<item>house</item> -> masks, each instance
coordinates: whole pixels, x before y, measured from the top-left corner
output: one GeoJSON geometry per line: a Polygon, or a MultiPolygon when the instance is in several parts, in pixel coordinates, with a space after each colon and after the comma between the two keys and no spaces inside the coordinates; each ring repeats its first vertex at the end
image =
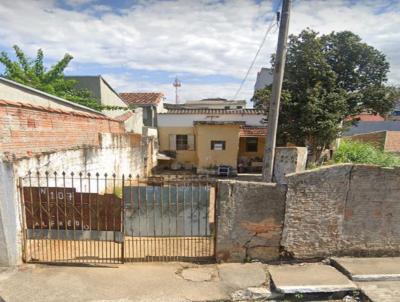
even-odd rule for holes
{"type": "Polygon", "coordinates": [[[96,99],[99,104],[107,106],[114,106],[123,107],[127,109],[111,110],[104,110],[103,112],[108,116],[124,122],[127,131],[147,136],[147,134],[143,132],[142,116],[143,114],[141,109],[131,110],[129,107],[120,96],[104,78],[100,75],[96,75],[92,76],[67,76],[64,78],[76,81],[75,88],[88,90],[94,99],[96,99]]]}
{"type": "Polygon", "coordinates": [[[126,92],[124,93],[120,93],[120,96],[125,103],[129,105],[138,107],[142,108],[143,112],[143,122],[144,126],[149,127],[153,127],[153,128],[157,127],[158,123],[158,114],[165,111],[163,103],[165,98],[162,93],[152,92],[126,92]]]}
{"type": "Polygon", "coordinates": [[[225,110],[232,109],[241,109],[246,108],[246,100],[229,100],[221,98],[207,98],[207,99],[187,101],[183,104],[166,104],[165,109],[177,109],[181,108],[190,109],[227,109],[225,110]]]}
{"type": "Polygon", "coordinates": [[[164,168],[181,169],[196,169],[198,173],[214,171],[217,166],[230,166],[234,171],[255,168],[261,165],[265,143],[266,128],[263,122],[264,113],[260,110],[254,109],[184,109],[171,109],[159,115],[158,127],[159,135],[159,150],[173,158],[164,168]]]}
{"type": "MultiPolygon", "coordinates": [[[[100,75],[96,75],[92,76],[67,76],[64,78],[76,81],[75,87],[79,89],[83,89],[88,90],[91,94],[93,98],[97,100],[99,104],[109,106],[115,106],[128,108],[127,104],[123,101],[119,95],[105,79],[100,75]]],[[[121,115],[125,110],[110,110],[104,112],[111,117],[115,117],[121,115]]]]}

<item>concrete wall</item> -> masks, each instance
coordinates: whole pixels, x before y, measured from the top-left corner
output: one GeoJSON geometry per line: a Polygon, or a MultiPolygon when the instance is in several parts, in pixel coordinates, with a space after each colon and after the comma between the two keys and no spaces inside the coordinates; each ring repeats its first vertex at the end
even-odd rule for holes
{"type": "Polygon", "coordinates": [[[288,176],[288,187],[286,207],[285,226],[283,233],[282,244],[286,252],[297,258],[309,258],[336,255],[383,255],[400,254],[400,168],[392,169],[370,166],[348,164],[322,168],[288,176]]]}
{"type": "Polygon", "coordinates": [[[147,137],[147,134],[143,133],[143,127],[144,129],[143,122],[143,112],[142,108],[135,108],[132,116],[126,120],[124,121],[124,125],[127,132],[132,132],[138,134],[142,134],[147,137]]]}
{"type": "Polygon", "coordinates": [[[303,147],[276,147],[274,166],[274,181],[281,184],[286,184],[287,182],[285,176],[290,173],[295,173],[304,171],[306,167],[307,159],[307,148],[303,147]]]}
{"type": "Polygon", "coordinates": [[[158,127],[192,127],[194,122],[202,121],[227,122],[244,122],[248,126],[266,126],[262,121],[265,115],[261,114],[248,114],[244,113],[230,114],[218,114],[214,113],[194,114],[178,114],[164,113],[158,115],[158,127]]]}
{"type": "MultiPolygon", "coordinates": [[[[29,158],[25,158],[8,162],[0,161],[0,266],[20,264],[22,258],[21,249],[21,220],[19,196],[16,185],[18,178],[27,176],[29,171],[38,172],[43,176],[47,170],[52,176],[55,171],[60,175],[64,170],[69,176],[72,171],[76,176],[81,172],[85,175],[90,172],[93,176],[98,172],[102,175],[106,173],[111,176],[114,172],[120,179],[122,174],[135,176],[137,175],[144,176],[154,164],[154,159],[148,150],[148,146],[153,144],[154,138],[142,139],[141,135],[131,134],[115,134],[107,133],[99,135],[99,146],[91,146],[61,151],[38,154],[29,158]]],[[[55,185],[51,177],[49,185],[55,185]]],[[[95,177],[91,187],[95,187],[95,177]]],[[[154,154],[153,148],[149,151],[154,154]]]]}
{"type": "MultiPolygon", "coordinates": [[[[128,107],[126,104],[120,97],[105,81],[101,76],[100,78],[100,90],[101,98],[100,100],[102,105],[118,106],[123,107],[128,107]]],[[[103,111],[106,115],[111,117],[115,117],[123,113],[125,111],[123,110],[112,110],[108,111],[103,111]]]]}
{"type": "Polygon", "coordinates": [[[284,217],[285,201],[285,187],[280,185],[268,183],[240,181],[218,180],[217,197],[217,231],[216,256],[218,261],[231,262],[241,262],[247,259],[270,260],[279,258],[279,250],[284,217]]]}
{"type": "Polygon", "coordinates": [[[16,179],[14,177],[14,172],[12,163],[0,162],[0,267],[3,266],[20,264],[22,261],[22,251],[21,244],[22,240],[21,233],[21,225],[20,210],[18,199],[16,179]]]}
{"type": "Polygon", "coordinates": [[[49,153],[39,154],[35,156],[15,161],[14,164],[15,175],[18,177],[23,177],[27,175],[28,171],[38,171],[43,174],[45,171],[54,172],[60,172],[64,171],[68,173],[72,172],[77,173],[81,172],[86,173],[94,173],[98,172],[102,174],[107,173],[110,175],[115,172],[119,177],[123,174],[144,175],[144,157],[146,153],[142,151],[148,147],[142,144],[142,139],[140,135],[132,134],[115,134],[105,133],[99,135],[99,146],[91,146],[49,153]]]}

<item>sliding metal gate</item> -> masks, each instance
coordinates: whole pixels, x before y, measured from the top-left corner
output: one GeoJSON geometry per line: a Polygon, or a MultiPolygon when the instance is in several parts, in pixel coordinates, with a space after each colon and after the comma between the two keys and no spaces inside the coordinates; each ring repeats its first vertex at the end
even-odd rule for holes
{"type": "Polygon", "coordinates": [[[43,175],[29,173],[27,177],[20,180],[20,187],[24,218],[24,258],[25,262],[120,263],[127,261],[209,261],[214,259],[215,182],[209,179],[195,176],[150,178],[143,180],[138,177],[116,178],[116,175],[67,174],[47,173],[43,175]]]}

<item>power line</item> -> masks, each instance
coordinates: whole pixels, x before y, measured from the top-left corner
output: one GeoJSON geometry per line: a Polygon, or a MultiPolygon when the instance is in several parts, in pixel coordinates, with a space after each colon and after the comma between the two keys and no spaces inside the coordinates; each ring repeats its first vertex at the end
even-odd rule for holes
{"type": "Polygon", "coordinates": [[[243,87],[244,83],[245,83],[250,72],[253,67],[258,56],[265,42],[268,35],[272,29],[276,24],[275,22],[276,18],[275,16],[271,21],[270,25],[268,27],[256,53],[247,71],[245,76],[242,81],[238,89],[233,98],[234,100],[237,97],[243,87]]]}

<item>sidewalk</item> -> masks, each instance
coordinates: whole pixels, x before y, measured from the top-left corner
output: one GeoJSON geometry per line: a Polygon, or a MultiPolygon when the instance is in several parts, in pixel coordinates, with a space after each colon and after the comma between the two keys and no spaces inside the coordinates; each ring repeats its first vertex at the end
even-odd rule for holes
{"type": "Polygon", "coordinates": [[[249,287],[254,287],[255,292],[267,294],[267,274],[264,265],[257,263],[245,264],[197,265],[182,263],[140,263],[136,264],[127,264],[111,267],[76,267],[33,265],[26,265],[15,271],[7,271],[0,274],[0,295],[6,302],[81,301],[172,301],[208,301],[229,300],[234,292],[240,289],[245,289],[249,287]]]}
{"type": "Polygon", "coordinates": [[[337,301],[356,302],[360,301],[385,302],[393,302],[400,301],[400,258],[334,258],[331,264],[315,263],[268,265],[259,263],[198,265],[185,263],[140,263],[115,266],[91,267],[25,265],[15,269],[0,269],[0,296],[5,302],[90,301],[117,301],[121,302],[140,301],[269,301],[337,301]]]}

